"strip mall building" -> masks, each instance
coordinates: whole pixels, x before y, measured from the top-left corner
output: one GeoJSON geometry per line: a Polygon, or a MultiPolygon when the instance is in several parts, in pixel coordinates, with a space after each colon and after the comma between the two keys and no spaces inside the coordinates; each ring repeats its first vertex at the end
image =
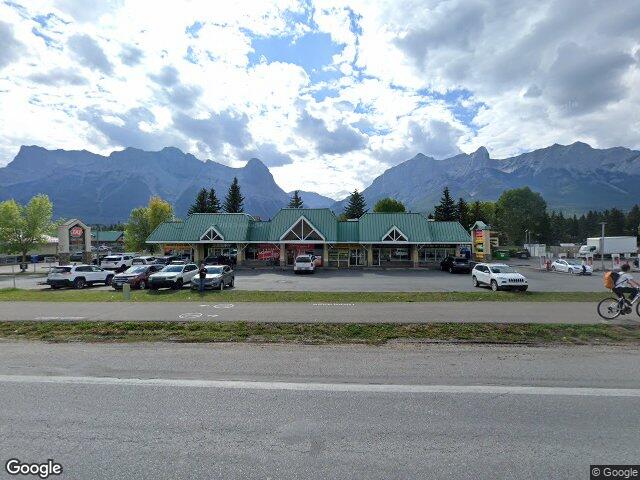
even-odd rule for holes
{"type": "Polygon", "coordinates": [[[257,266],[290,266],[298,254],[312,253],[322,260],[322,266],[339,267],[415,267],[438,263],[446,256],[459,254],[461,250],[471,248],[470,234],[457,222],[442,222],[432,221],[417,213],[366,213],[357,220],[340,221],[330,209],[299,209],[288,208],[280,210],[270,221],[259,221],[247,214],[192,214],[184,221],[163,222],[149,237],[146,243],[163,245],[165,253],[187,252],[197,262],[208,256],[235,256],[238,265],[257,266]]]}

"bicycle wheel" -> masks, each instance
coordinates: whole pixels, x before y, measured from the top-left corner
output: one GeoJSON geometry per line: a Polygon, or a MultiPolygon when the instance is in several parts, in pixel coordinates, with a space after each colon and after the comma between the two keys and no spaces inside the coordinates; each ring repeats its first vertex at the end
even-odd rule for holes
{"type": "Polygon", "coordinates": [[[621,311],[619,307],[619,300],[616,298],[606,298],[599,302],[597,309],[599,315],[606,320],[610,320],[614,319],[620,315],[621,311]]]}

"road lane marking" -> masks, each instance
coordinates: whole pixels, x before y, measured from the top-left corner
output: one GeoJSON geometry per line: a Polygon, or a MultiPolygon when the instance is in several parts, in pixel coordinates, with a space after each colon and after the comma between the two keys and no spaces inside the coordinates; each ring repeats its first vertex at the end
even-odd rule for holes
{"type": "Polygon", "coordinates": [[[224,309],[233,308],[234,306],[234,304],[215,304],[217,305],[212,306],[217,309],[224,309]]]}
{"type": "Polygon", "coordinates": [[[570,396],[607,397],[640,397],[640,389],[573,387],[509,386],[483,385],[424,385],[333,383],[302,383],[250,381],[200,380],[176,379],[149,379],[97,377],[50,376],[14,375],[0,375],[0,383],[39,384],[105,385],[161,387],[214,388],[223,389],[274,390],[297,391],[328,392],[396,393],[488,394],[570,396]]]}
{"type": "Polygon", "coordinates": [[[179,314],[178,317],[180,319],[192,319],[201,318],[203,315],[203,313],[195,312],[191,313],[187,313],[179,314]]]}
{"type": "Polygon", "coordinates": [[[353,303],[314,303],[313,306],[355,306],[355,304],[353,303]]]}

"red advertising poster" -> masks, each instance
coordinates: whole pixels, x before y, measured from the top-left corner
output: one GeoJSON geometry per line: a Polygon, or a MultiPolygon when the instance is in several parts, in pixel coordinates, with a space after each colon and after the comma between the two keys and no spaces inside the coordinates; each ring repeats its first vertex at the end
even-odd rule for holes
{"type": "Polygon", "coordinates": [[[258,260],[271,260],[279,258],[279,254],[280,252],[279,247],[275,245],[266,244],[264,245],[259,245],[258,250],[256,256],[258,260]]]}

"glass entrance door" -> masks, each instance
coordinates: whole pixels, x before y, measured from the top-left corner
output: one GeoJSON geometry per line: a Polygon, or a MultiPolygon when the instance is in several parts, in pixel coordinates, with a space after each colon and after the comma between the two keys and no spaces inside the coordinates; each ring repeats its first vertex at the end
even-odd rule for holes
{"type": "Polygon", "coordinates": [[[350,249],[349,254],[349,266],[365,266],[365,249],[350,249]]]}

